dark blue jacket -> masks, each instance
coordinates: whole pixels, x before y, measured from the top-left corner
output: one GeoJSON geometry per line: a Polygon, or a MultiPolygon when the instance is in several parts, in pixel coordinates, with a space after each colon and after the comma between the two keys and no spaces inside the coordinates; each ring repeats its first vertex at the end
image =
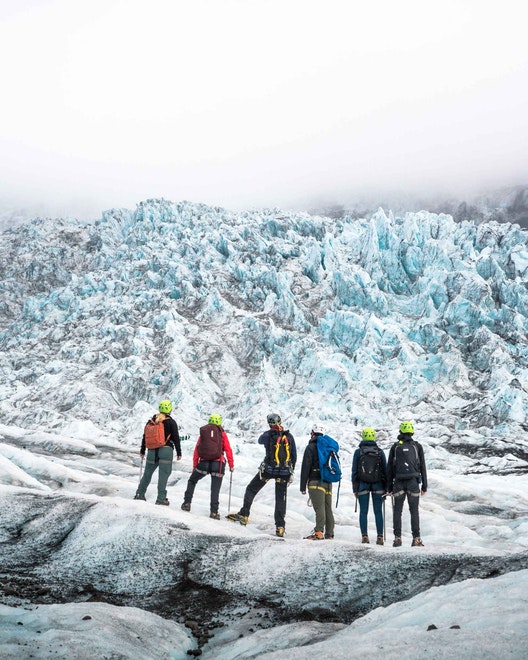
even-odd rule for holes
{"type": "Polygon", "coordinates": [[[386,490],[387,461],[384,452],[379,447],[376,442],[362,440],[355,452],[353,457],[352,472],[351,476],[352,480],[353,492],[357,494],[359,491],[366,490],[386,490]],[[382,473],[383,476],[381,481],[374,484],[370,483],[360,482],[358,474],[358,468],[359,458],[361,454],[361,448],[365,446],[372,447],[374,446],[380,450],[382,473]]]}
{"type": "Polygon", "coordinates": [[[279,427],[274,426],[262,434],[258,439],[258,443],[265,446],[266,452],[266,460],[270,459],[275,443],[275,430],[287,436],[290,450],[290,460],[292,468],[294,468],[297,460],[297,452],[294,438],[288,430],[284,430],[279,427]]]}

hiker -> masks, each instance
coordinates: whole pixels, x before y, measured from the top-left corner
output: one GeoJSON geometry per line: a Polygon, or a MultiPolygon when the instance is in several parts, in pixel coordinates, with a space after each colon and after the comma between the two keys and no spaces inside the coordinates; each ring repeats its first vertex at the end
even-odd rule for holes
{"type": "Polygon", "coordinates": [[[291,433],[281,425],[281,417],[275,413],[270,413],[267,417],[269,429],[258,438],[258,443],[265,446],[266,454],[258,472],[246,488],[242,507],[238,513],[229,513],[227,518],[243,525],[248,524],[251,505],[256,495],[266,484],[270,480],[275,480],[275,510],[274,514],[277,537],[283,537],[285,532],[285,520],[287,493],[287,488],[292,479],[297,457],[295,441],[291,433]]]}
{"type": "Polygon", "coordinates": [[[414,431],[414,424],[408,420],[400,423],[398,440],[390,449],[387,468],[387,492],[393,499],[393,520],[394,538],[393,547],[400,547],[402,543],[402,512],[405,499],[407,497],[410,512],[412,536],[413,536],[411,547],[424,547],[420,535],[419,506],[420,495],[425,495],[427,488],[427,476],[424,455],[422,446],[413,439],[414,431]]]}
{"type": "Polygon", "coordinates": [[[362,543],[370,543],[368,532],[368,514],[370,497],[372,497],[377,536],[376,545],[384,545],[384,534],[383,499],[386,493],[386,456],[376,443],[376,431],[370,427],[362,429],[362,439],[353,456],[352,473],[352,483],[353,491],[360,508],[359,520],[362,537],[362,543]]]}
{"type": "Polygon", "coordinates": [[[193,471],[189,478],[181,509],[190,512],[192,499],[197,482],[207,475],[211,475],[210,517],[219,521],[220,517],[218,512],[219,504],[219,494],[225,470],[226,456],[231,473],[234,469],[233,454],[228,437],[222,426],[222,417],[217,414],[211,414],[208,420],[208,424],[200,428],[199,436],[193,453],[193,471]]]}
{"type": "Polygon", "coordinates": [[[174,450],[176,451],[178,461],[182,459],[179,431],[176,421],[171,417],[172,405],[169,400],[164,400],[159,403],[159,413],[153,416],[146,424],[142,439],[140,454],[143,461],[147,449],[147,457],[145,470],[134,499],[146,500],[146,492],[155,471],[159,466],[158,481],[158,490],[156,504],[168,506],[166,485],[172,469],[174,450]]]}
{"type": "Polygon", "coordinates": [[[334,539],[334,517],[332,509],[332,483],[321,480],[321,474],[318,447],[318,440],[325,434],[323,429],[320,425],[316,424],[312,427],[310,440],[304,451],[300,479],[300,491],[305,496],[308,488],[309,498],[313,506],[315,514],[315,529],[309,536],[303,538],[310,540],[334,539]]]}

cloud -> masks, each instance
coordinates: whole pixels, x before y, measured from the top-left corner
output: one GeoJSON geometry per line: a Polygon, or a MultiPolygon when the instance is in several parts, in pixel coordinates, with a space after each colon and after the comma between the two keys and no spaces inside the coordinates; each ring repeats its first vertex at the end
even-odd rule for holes
{"type": "Polygon", "coordinates": [[[108,206],[131,205],[145,197],[184,198],[236,208],[265,205],[300,206],[317,196],[349,198],[362,192],[459,190],[527,181],[528,46],[524,37],[523,3],[510,2],[507,12],[492,2],[446,2],[436,7],[409,0],[397,4],[384,2],[363,6],[337,0],[323,4],[314,1],[170,0],[97,0],[72,4],[64,0],[4,2],[0,11],[0,56],[8,65],[4,81],[5,101],[0,108],[0,173],[6,194],[90,213],[108,206]]]}

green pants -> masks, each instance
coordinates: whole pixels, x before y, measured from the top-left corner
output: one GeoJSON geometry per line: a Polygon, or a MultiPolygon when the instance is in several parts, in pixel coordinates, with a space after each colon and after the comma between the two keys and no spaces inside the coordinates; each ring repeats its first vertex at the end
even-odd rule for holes
{"type": "Polygon", "coordinates": [[[308,490],[315,513],[315,531],[323,532],[328,539],[334,536],[334,517],[332,509],[332,486],[330,483],[318,481],[308,481],[308,490]]]}
{"type": "Polygon", "coordinates": [[[147,453],[146,464],[144,473],[137,490],[137,495],[141,497],[145,497],[148,486],[156,469],[159,468],[158,481],[158,487],[157,502],[163,502],[167,496],[167,492],[166,488],[168,479],[172,471],[173,455],[174,451],[172,447],[168,446],[164,446],[156,450],[150,448],[147,453]]]}

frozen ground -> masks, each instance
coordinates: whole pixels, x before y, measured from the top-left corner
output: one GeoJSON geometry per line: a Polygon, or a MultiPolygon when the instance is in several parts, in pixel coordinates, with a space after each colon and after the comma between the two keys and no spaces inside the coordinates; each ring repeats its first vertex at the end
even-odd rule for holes
{"type": "MultiPolygon", "coordinates": [[[[199,482],[190,514],[179,510],[191,466],[193,440],[183,442],[183,461],[175,462],[169,485],[170,508],[155,507],[155,480],[149,488],[148,503],[133,501],[140,465],[138,451],[116,446],[92,437],[93,428],[78,426],[76,437],[26,433],[14,427],[2,426],[0,447],[1,555],[4,593],[0,637],[6,658],[59,657],[179,658],[200,644],[204,657],[249,658],[287,651],[292,658],[304,657],[307,648],[322,655],[331,643],[332,657],[411,657],[416,650],[437,658],[474,657],[522,657],[527,635],[528,503],[527,477],[455,473],[455,466],[430,470],[430,491],[421,499],[423,549],[410,548],[409,519],[404,513],[404,548],[391,548],[391,509],[387,506],[387,546],[362,546],[349,478],[350,454],[343,450],[345,478],[340,491],[335,542],[315,543],[301,539],[313,528],[313,514],[295,481],[289,489],[286,541],[273,537],[273,484],[268,484],[255,500],[249,527],[209,519],[209,478],[199,482]],[[147,610],[164,615],[164,621],[147,610]]],[[[261,447],[243,444],[231,436],[236,461],[231,490],[231,510],[238,510],[245,487],[261,460],[261,447]]],[[[229,475],[222,487],[221,512],[228,513],[229,475]]],[[[297,438],[301,456],[308,436],[297,438]]]]}

